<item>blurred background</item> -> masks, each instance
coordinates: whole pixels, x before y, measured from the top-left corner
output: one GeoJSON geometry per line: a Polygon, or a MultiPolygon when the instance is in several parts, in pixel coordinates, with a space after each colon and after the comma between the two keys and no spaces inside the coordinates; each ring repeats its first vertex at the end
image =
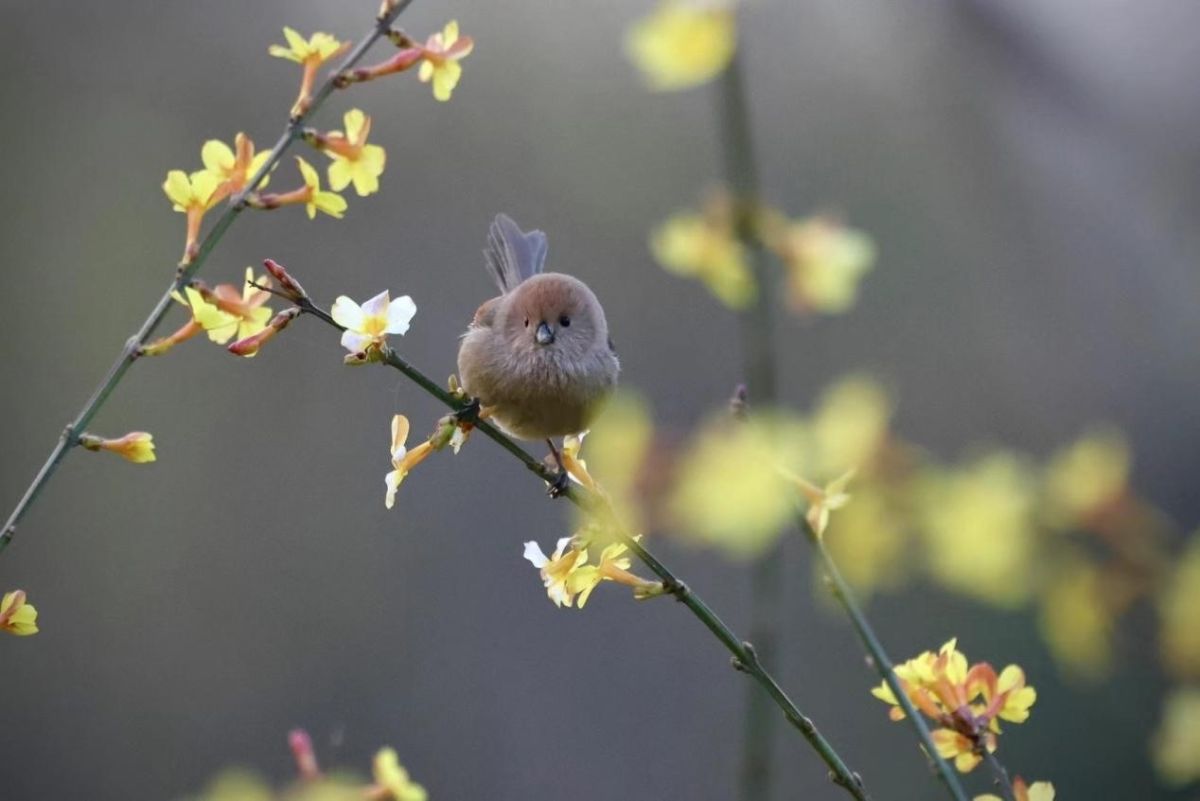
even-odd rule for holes
{"type": "MultiPolygon", "coordinates": [[[[434,799],[737,798],[744,680],[697,621],[672,602],[634,603],[623,590],[601,586],[584,612],[555,609],[521,552],[525,539],[550,545],[571,532],[569,512],[483,437],[414,471],[390,513],[382,503],[390,416],[404,411],[422,433],[443,411],[392,370],[345,368],[334,332],[304,319],[252,361],[197,340],[137,365],[91,428],[101,434],[153,431],[160,459],[148,468],[79,452],[67,461],[0,561],[0,589],[25,588],[41,614],[36,638],[0,637],[0,796],[9,801],[63,797],[173,799],[195,793],[227,765],[246,765],[280,782],[294,774],[284,734],[307,727],[324,763],[365,772],[376,748],[389,743],[434,799]]],[[[879,258],[848,314],[777,319],[782,401],[809,410],[829,383],[850,371],[873,374],[893,399],[892,431],[941,464],[1003,445],[1042,463],[1100,420],[1122,429],[1134,454],[1130,484],[1155,512],[1163,553],[1177,554],[1200,516],[1197,299],[1200,5],[1173,2],[941,0],[749,0],[740,11],[741,50],[766,200],[795,217],[832,209],[872,236],[879,258]]],[[[620,50],[626,29],[652,9],[647,0],[578,4],[416,1],[400,21],[420,39],[454,17],[477,42],[451,103],[438,104],[412,75],[362,86],[326,106],[317,124],[335,128],[350,105],[366,108],[389,158],[380,194],[351,202],[345,220],[308,220],[296,209],[242,217],[201,273],[208,282],[234,281],[268,255],[287,265],[317,299],[410,293],[420,308],[401,352],[438,379],[453,371],[459,333],[492,289],[479,256],[489,220],[499,210],[550,235],[550,267],[583,277],[604,301],[623,363],[623,383],[646,398],[660,430],[680,437],[724,403],[741,377],[737,319],[699,284],[663,272],[646,246],[650,231],[721,178],[713,87],[652,94],[620,50]]],[[[0,504],[7,515],[59,434],[172,277],[184,226],[160,190],[167,169],[198,169],[200,144],[244,130],[265,149],[276,139],[295,93],[297,68],[266,53],[285,25],[358,39],[379,4],[284,0],[93,4],[0,0],[0,139],[0,293],[12,301],[1,315],[0,504]]],[[[1015,773],[1055,782],[1060,798],[1197,798],[1195,785],[1172,788],[1155,774],[1150,749],[1165,694],[1181,680],[1157,658],[1154,591],[1132,604],[1113,629],[1111,666],[1085,682],[1051,654],[1033,602],[998,608],[919,575],[871,598],[870,612],[893,656],[902,660],[955,635],[972,660],[1021,664],[1040,694],[1029,723],[1006,730],[1000,752],[1015,773]]],[[[937,797],[908,729],[889,722],[851,629],[815,587],[808,545],[792,535],[779,550],[785,579],[777,676],[881,799],[937,797]]],[[[748,627],[750,588],[746,563],[651,532],[650,544],[740,632],[748,627]]],[[[774,748],[777,797],[841,798],[804,742],[780,726],[774,748]]],[[[287,189],[295,169],[284,163],[272,185],[287,189]]]]}

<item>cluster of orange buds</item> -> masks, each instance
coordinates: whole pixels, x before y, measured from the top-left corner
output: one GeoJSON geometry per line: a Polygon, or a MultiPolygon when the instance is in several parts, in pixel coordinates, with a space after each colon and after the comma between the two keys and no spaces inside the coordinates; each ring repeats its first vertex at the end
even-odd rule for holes
{"type": "MultiPolygon", "coordinates": [[[[936,653],[927,651],[895,668],[895,673],[906,695],[916,708],[940,726],[931,733],[940,757],[954,760],[959,771],[965,773],[974,769],[986,754],[996,751],[1001,719],[1015,724],[1025,722],[1036,699],[1036,689],[1026,685],[1024,671],[1018,665],[1008,665],[998,675],[990,664],[983,662],[969,666],[965,655],[956,648],[956,639],[951,639],[936,653]]],[[[884,682],[871,691],[874,696],[891,705],[890,716],[893,721],[906,717],[890,687],[884,682]]]]}

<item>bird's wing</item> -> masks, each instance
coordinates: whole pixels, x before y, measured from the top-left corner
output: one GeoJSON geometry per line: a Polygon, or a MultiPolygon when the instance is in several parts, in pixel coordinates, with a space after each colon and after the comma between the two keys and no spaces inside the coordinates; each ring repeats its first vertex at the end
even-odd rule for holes
{"type": "Polygon", "coordinates": [[[524,233],[510,217],[502,213],[496,216],[490,228],[487,245],[484,251],[485,263],[503,294],[512,291],[518,284],[532,276],[542,272],[547,253],[548,243],[545,235],[540,229],[524,233]]]}
{"type": "Polygon", "coordinates": [[[477,310],[471,323],[476,326],[487,327],[492,326],[495,315],[497,305],[500,298],[496,297],[484,302],[477,310]]]}

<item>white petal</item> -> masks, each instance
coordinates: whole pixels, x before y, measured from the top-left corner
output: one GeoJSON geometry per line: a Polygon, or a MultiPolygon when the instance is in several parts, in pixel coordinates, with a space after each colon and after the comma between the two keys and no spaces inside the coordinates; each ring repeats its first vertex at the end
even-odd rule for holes
{"type": "Polygon", "coordinates": [[[361,331],[363,327],[364,317],[363,309],[356,303],[348,297],[343,295],[337,298],[331,309],[331,315],[338,324],[348,329],[361,331]]]}
{"type": "Polygon", "coordinates": [[[351,330],[343,331],[341,339],[342,346],[352,353],[361,353],[374,339],[374,337],[351,330]]]}
{"type": "Polygon", "coordinates": [[[392,300],[388,308],[388,317],[386,333],[402,335],[406,333],[417,310],[415,303],[408,295],[392,300]]]}
{"type": "Polygon", "coordinates": [[[399,471],[392,471],[387,474],[385,478],[385,483],[387,488],[387,492],[385,500],[385,505],[387,509],[393,508],[396,494],[400,482],[399,471]]]}
{"type": "Polygon", "coordinates": [[[378,318],[382,321],[387,318],[389,302],[389,293],[386,289],[385,291],[373,297],[365,302],[362,306],[362,311],[367,319],[378,318]]]}
{"type": "Polygon", "coordinates": [[[556,544],[556,548],[553,555],[554,560],[561,557],[566,547],[570,542],[572,538],[570,537],[566,537],[558,540],[556,544]]]}
{"type": "Polygon", "coordinates": [[[535,568],[542,569],[549,561],[536,542],[531,541],[524,544],[524,558],[531,562],[535,568]]]}

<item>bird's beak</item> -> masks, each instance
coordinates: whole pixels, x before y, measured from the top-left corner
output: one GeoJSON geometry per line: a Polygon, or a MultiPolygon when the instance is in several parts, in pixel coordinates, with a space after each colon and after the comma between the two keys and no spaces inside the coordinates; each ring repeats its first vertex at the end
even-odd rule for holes
{"type": "Polygon", "coordinates": [[[546,322],[542,321],[537,327],[535,335],[536,342],[540,345],[548,345],[554,342],[555,338],[555,334],[546,322]]]}

